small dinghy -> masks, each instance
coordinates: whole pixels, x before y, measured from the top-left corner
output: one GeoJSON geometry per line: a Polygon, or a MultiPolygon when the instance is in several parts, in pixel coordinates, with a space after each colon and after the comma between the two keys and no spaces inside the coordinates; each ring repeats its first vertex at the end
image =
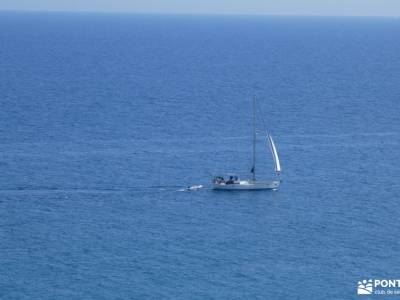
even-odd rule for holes
{"type": "Polygon", "coordinates": [[[185,188],[185,191],[196,191],[204,187],[202,186],[204,185],[192,185],[194,186],[189,186],[185,188]]]}

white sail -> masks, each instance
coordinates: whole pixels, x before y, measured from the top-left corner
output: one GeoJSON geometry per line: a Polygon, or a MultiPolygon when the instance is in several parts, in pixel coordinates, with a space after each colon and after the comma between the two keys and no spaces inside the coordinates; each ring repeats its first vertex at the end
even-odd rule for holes
{"type": "Polygon", "coordinates": [[[277,173],[281,172],[281,168],[279,159],[277,151],[273,140],[271,135],[269,134],[268,133],[268,138],[271,152],[274,159],[275,165],[275,170],[277,173]]]}

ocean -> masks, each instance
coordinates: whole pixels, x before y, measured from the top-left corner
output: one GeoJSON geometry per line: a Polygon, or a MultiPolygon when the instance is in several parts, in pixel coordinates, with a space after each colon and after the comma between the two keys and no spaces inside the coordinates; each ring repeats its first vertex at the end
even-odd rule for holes
{"type": "Polygon", "coordinates": [[[399,252],[400,136],[400,18],[201,16],[68,13],[32,13],[0,12],[0,299],[357,299],[357,282],[364,279],[394,279],[400,276],[399,252]],[[281,186],[277,191],[245,192],[217,192],[210,189],[212,175],[236,173],[243,178],[250,176],[252,140],[252,96],[256,96],[261,112],[257,124],[257,176],[261,179],[274,179],[273,163],[265,139],[267,129],[274,137],[282,163],[281,186]],[[195,192],[181,192],[182,187],[200,184],[205,188],[195,192]]]}

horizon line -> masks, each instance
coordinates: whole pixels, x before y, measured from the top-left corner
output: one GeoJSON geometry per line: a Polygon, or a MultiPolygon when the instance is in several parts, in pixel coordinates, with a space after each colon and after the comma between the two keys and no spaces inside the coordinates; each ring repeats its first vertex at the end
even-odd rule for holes
{"type": "Polygon", "coordinates": [[[146,11],[106,10],[67,10],[45,9],[0,9],[0,13],[4,12],[27,13],[71,13],[106,14],[121,14],[144,15],[159,15],[182,16],[237,16],[272,17],[343,17],[347,18],[348,17],[361,18],[365,17],[370,18],[400,18],[400,15],[375,15],[353,14],[344,14],[340,15],[336,14],[308,14],[286,13],[249,13],[227,12],[168,12],[146,11]]]}

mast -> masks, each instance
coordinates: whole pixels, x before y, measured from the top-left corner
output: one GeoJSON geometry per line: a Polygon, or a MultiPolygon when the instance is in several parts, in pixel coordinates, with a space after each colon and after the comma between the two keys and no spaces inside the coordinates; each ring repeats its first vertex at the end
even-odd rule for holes
{"type": "Polygon", "coordinates": [[[256,98],[254,95],[253,100],[253,162],[252,173],[253,177],[252,178],[254,182],[256,179],[256,174],[255,170],[256,164],[256,98]]]}

